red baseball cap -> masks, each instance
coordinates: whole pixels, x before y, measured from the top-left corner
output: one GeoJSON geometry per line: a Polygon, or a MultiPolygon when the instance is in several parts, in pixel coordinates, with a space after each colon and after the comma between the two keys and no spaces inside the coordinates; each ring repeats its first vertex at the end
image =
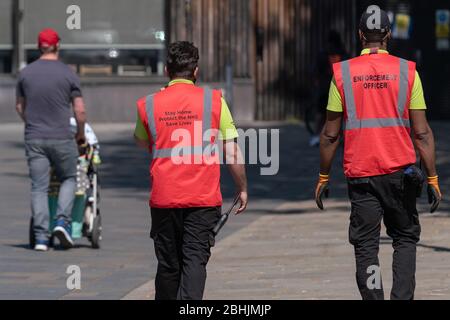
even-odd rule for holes
{"type": "Polygon", "coordinates": [[[47,47],[54,46],[58,44],[60,40],[58,33],[54,30],[50,28],[49,28],[42,30],[39,34],[38,39],[38,43],[39,47],[47,47]]]}

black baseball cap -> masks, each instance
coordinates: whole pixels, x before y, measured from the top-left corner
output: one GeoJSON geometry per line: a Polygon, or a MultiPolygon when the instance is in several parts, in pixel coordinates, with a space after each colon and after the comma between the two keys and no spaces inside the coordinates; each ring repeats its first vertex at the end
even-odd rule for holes
{"type": "Polygon", "coordinates": [[[388,33],[391,29],[391,22],[388,15],[385,11],[374,5],[375,6],[369,6],[366,10],[362,15],[359,28],[364,33],[379,33],[384,34],[388,33]],[[379,20],[378,18],[376,15],[379,15],[379,20]]]}

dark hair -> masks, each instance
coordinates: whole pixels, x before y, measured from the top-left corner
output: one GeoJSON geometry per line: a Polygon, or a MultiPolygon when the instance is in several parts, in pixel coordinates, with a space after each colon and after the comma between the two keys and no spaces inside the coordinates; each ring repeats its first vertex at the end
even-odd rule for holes
{"type": "Polygon", "coordinates": [[[54,45],[55,46],[43,47],[39,47],[39,49],[42,55],[43,54],[47,54],[54,53],[58,52],[58,46],[54,45]]]}
{"type": "Polygon", "coordinates": [[[167,60],[167,69],[170,79],[179,78],[183,78],[187,79],[194,80],[194,71],[198,66],[199,56],[199,52],[197,47],[195,47],[193,43],[185,41],[179,41],[169,45],[168,49],[167,60]]]}
{"type": "Polygon", "coordinates": [[[388,34],[388,32],[363,32],[363,35],[366,42],[371,43],[380,43],[386,40],[386,38],[388,34]]]}

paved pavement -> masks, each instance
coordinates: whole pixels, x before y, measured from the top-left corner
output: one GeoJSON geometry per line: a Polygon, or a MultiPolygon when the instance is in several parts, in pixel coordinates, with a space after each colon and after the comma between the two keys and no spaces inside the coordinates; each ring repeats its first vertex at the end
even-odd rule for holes
{"type": "MultiPolygon", "coordinates": [[[[0,299],[119,299],[154,276],[156,267],[152,241],[149,237],[151,222],[148,206],[148,160],[145,153],[135,147],[132,137],[133,124],[115,125],[95,125],[101,144],[101,152],[104,163],[101,168],[101,209],[103,220],[103,240],[101,250],[92,250],[87,239],[78,240],[76,248],[68,252],[55,250],[42,254],[28,249],[28,231],[30,214],[29,203],[29,181],[23,146],[22,129],[20,125],[4,125],[0,126],[0,279],[0,299]],[[80,265],[82,290],[78,292],[71,292],[66,288],[67,268],[71,265],[80,265]]],[[[244,226],[254,218],[249,214],[229,225],[222,238],[244,226]]]]}
{"type": "MultiPolygon", "coordinates": [[[[355,270],[352,247],[348,244],[349,204],[342,195],[344,191],[343,181],[339,175],[337,181],[333,181],[334,197],[326,202],[327,212],[321,212],[316,209],[313,201],[305,200],[287,201],[248,226],[232,235],[220,243],[214,254],[210,264],[206,295],[206,299],[307,299],[346,299],[351,300],[360,299],[355,280],[355,270]]],[[[419,205],[422,224],[422,240],[418,246],[417,286],[416,299],[450,299],[450,209],[448,196],[437,215],[426,214],[428,206],[422,198],[419,205]]],[[[432,124],[438,140],[438,163],[444,195],[448,195],[450,184],[449,174],[450,164],[450,139],[448,135],[450,124],[432,124]]],[[[380,254],[385,292],[388,299],[392,283],[392,242],[383,230],[380,254]]],[[[294,173],[291,184],[301,190],[309,190],[299,176],[294,173]]],[[[315,159],[307,149],[301,159],[315,159]]],[[[309,172],[305,170],[305,175],[310,176],[309,172]]]]}
{"type": "MultiPolygon", "coordinates": [[[[247,214],[231,219],[221,235],[209,266],[209,276],[206,295],[207,299],[358,299],[354,278],[354,266],[351,247],[347,244],[348,203],[346,199],[345,182],[337,161],[333,176],[332,197],[327,203],[328,210],[324,213],[318,212],[310,200],[317,173],[317,149],[308,148],[304,129],[295,125],[282,125],[281,130],[281,162],[279,175],[272,177],[259,177],[259,166],[249,166],[250,194],[252,202],[247,214]]],[[[71,252],[55,251],[40,255],[27,248],[29,209],[29,188],[20,126],[3,124],[0,128],[0,218],[0,299],[151,299],[153,278],[156,264],[149,235],[150,221],[147,205],[147,160],[145,155],[131,144],[132,125],[115,125],[95,125],[101,141],[104,164],[102,168],[102,207],[104,230],[103,248],[98,251],[90,249],[87,241],[83,240],[71,252]],[[75,264],[82,268],[82,291],[70,292],[66,289],[66,267],[75,264]]],[[[422,215],[424,234],[419,250],[418,283],[418,298],[450,298],[450,235],[447,231],[450,226],[450,203],[446,200],[439,215],[422,215]]],[[[450,150],[449,124],[435,123],[434,127],[438,140],[439,167],[444,188],[444,194],[448,194],[450,182],[450,150]]],[[[382,258],[385,287],[389,287],[390,246],[387,238],[383,241],[382,258]]],[[[228,174],[224,171],[223,190],[227,200],[233,194],[233,187],[228,174]]],[[[427,212],[422,200],[421,211],[427,212]]]]}
{"type": "MultiPolygon", "coordinates": [[[[329,212],[302,215],[290,214],[270,214],[260,218],[254,223],[223,241],[211,261],[206,295],[206,299],[258,299],[262,300],[283,299],[303,299],[307,300],[326,299],[338,300],[345,299],[351,300],[360,299],[354,276],[355,271],[352,248],[347,242],[348,212],[340,210],[335,210],[332,205],[329,212]]],[[[422,241],[418,250],[417,299],[450,299],[450,237],[448,233],[450,221],[448,216],[430,217],[422,217],[423,231],[422,241]]],[[[386,296],[388,299],[392,281],[391,269],[392,261],[391,240],[383,237],[380,256],[386,296]]],[[[306,207],[304,203],[296,207],[306,207]]],[[[345,204],[335,203],[335,207],[345,204]]]]}

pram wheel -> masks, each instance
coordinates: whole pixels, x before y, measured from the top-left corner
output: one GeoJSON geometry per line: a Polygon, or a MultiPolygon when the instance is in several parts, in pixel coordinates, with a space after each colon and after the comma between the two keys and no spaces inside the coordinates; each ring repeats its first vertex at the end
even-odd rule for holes
{"type": "Polygon", "coordinates": [[[97,212],[97,216],[94,219],[92,232],[91,239],[92,248],[97,249],[101,248],[100,247],[100,243],[102,239],[102,227],[101,216],[99,212],[97,212]]]}

